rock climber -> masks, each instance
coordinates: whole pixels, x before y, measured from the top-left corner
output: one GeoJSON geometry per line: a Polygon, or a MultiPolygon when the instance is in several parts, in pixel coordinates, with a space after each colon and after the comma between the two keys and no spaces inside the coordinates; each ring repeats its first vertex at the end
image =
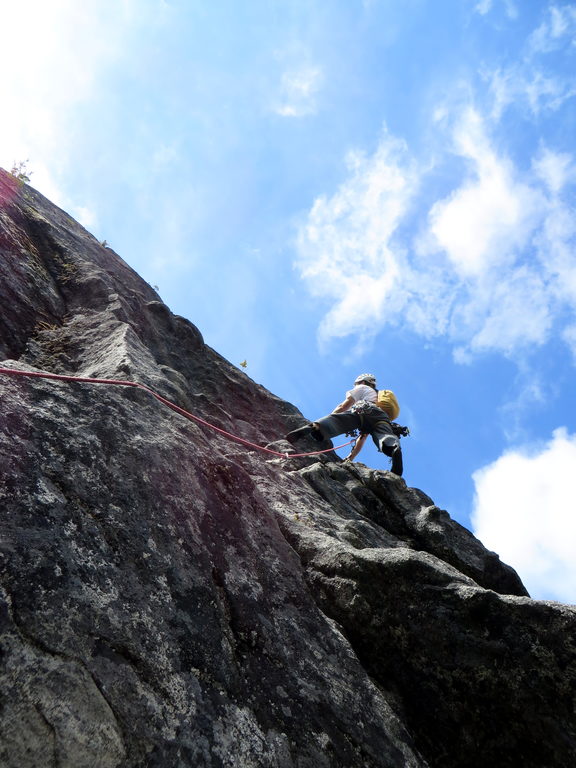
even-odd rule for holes
{"type": "Polygon", "coordinates": [[[371,436],[377,448],[392,459],[391,471],[401,477],[403,470],[402,452],[399,439],[393,431],[389,417],[377,404],[378,392],[376,386],[376,379],[374,374],[361,374],[355,379],[353,388],[347,392],[344,401],[335,407],[331,414],[290,432],[284,437],[292,444],[298,440],[309,436],[319,441],[359,429],[360,437],[355,447],[347,459],[352,460],[359,452],[366,439],[367,435],[371,436]]]}

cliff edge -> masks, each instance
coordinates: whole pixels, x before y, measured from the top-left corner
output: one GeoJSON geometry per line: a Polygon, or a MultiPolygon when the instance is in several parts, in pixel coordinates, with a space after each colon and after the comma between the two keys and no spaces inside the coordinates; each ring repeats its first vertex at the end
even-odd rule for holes
{"type": "MultiPolygon", "coordinates": [[[[422,493],[391,473],[341,461],[335,453],[287,460],[250,449],[177,414],[140,389],[2,374],[0,378],[0,764],[5,768],[191,768],[196,766],[290,768],[418,767],[445,768],[572,768],[576,751],[576,608],[530,599],[516,573],[422,493]]],[[[31,188],[0,171],[0,368],[136,381],[196,415],[251,442],[285,451],[291,446],[277,438],[305,421],[296,408],[265,390],[207,346],[195,325],[171,312],[146,282],[70,217],[31,188]]]]}

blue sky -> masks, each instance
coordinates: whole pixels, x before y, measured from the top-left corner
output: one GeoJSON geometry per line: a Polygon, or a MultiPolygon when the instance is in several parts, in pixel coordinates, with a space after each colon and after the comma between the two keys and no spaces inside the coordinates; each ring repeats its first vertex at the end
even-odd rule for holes
{"type": "MultiPolygon", "coordinates": [[[[24,0],[2,6],[0,166],[27,159],[33,185],[107,242],[158,291],[171,309],[196,323],[208,343],[235,364],[247,359],[246,373],[314,419],[340,402],[358,372],[375,372],[380,386],[395,390],[412,435],[404,443],[406,481],[422,489],[517,569],[533,596],[576,603],[576,505],[570,481],[576,467],[576,226],[574,214],[576,175],[576,4],[541,0],[255,0],[83,0],[24,0]]],[[[370,446],[359,457],[373,467],[388,465],[370,446]]]]}

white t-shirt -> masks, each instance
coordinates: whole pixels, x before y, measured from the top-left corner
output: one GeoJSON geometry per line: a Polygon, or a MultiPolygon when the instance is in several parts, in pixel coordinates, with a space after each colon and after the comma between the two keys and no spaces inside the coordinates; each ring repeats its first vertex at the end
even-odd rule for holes
{"type": "Polygon", "coordinates": [[[377,391],[370,387],[364,384],[357,385],[351,390],[346,393],[347,398],[352,397],[356,402],[363,400],[375,404],[377,401],[377,391]]]}

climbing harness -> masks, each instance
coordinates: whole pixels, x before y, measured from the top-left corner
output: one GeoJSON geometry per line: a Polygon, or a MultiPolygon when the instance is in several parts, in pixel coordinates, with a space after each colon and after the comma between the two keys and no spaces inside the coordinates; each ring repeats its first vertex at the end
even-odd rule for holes
{"type": "Polygon", "coordinates": [[[0,374],[15,376],[22,376],[30,378],[41,378],[61,381],[133,387],[143,390],[151,395],[163,404],[191,421],[195,422],[247,447],[252,448],[282,458],[289,459],[317,455],[331,452],[355,443],[355,439],[336,447],[312,452],[299,454],[284,452],[279,452],[251,442],[228,432],[181,408],[174,403],[160,395],[150,388],[140,383],[126,380],[108,379],[63,375],[39,371],[29,371],[0,367],[0,374]]]}
{"type": "Polygon", "coordinates": [[[377,407],[375,403],[371,403],[365,400],[357,400],[354,404],[350,409],[350,411],[356,413],[360,415],[369,412],[373,407],[377,407]]]}

